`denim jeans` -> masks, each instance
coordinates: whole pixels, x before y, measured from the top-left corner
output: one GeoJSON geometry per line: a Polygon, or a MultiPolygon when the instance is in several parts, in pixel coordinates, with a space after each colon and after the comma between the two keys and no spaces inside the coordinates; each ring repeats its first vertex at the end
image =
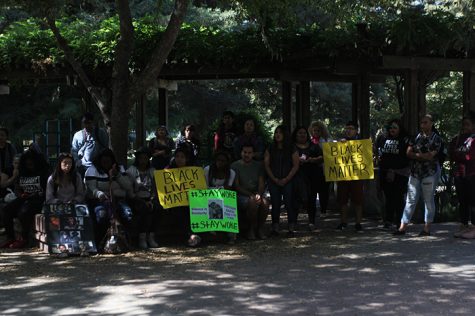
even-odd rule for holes
{"type": "Polygon", "coordinates": [[[439,173],[434,174],[436,175],[426,177],[421,179],[416,178],[411,175],[409,178],[407,196],[406,203],[401,221],[402,223],[407,224],[409,223],[415,211],[421,192],[423,197],[425,208],[425,223],[432,223],[435,215],[435,202],[434,195],[435,191],[439,178],[439,173]]]}
{"type": "Polygon", "coordinates": [[[287,211],[288,221],[291,224],[296,222],[296,215],[293,206],[292,196],[293,192],[292,193],[293,188],[292,181],[289,182],[283,187],[276,184],[271,181],[269,181],[268,187],[269,189],[272,208],[272,223],[279,223],[280,213],[280,208],[282,199],[282,195],[284,201],[285,207],[287,211]]]}

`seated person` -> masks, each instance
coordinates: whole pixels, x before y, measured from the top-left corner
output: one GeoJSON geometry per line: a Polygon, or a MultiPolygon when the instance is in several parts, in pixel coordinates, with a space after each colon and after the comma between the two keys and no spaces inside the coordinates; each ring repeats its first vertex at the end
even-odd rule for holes
{"type": "Polygon", "coordinates": [[[90,210],[93,210],[92,215],[96,222],[96,228],[95,235],[97,244],[100,245],[106,235],[107,230],[110,226],[110,221],[113,215],[124,225],[126,231],[130,233],[134,232],[132,211],[126,201],[127,196],[133,196],[132,185],[129,178],[126,175],[123,166],[119,166],[116,161],[114,154],[110,149],[104,149],[94,160],[93,165],[87,169],[85,175],[86,193],[90,206],[90,210]]]}
{"type": "Polygon", "coordinates": [[[236,171],[235,187],[238,194],[238,210],[241,219],[244,219],[248,227],[247,239],[254,240],[257,232],[258,239],[267,239],[264,230],[264,226],[269,210],[269,201],[263,195],[265,190],[264,169],[262,163],[253,159],[254,153],[254,148],[252,144],[246,144],[242,146],[241,155],[241,159],[232,163],[231,168],[236,171]]]}
{"type": "Polygon", "coordinates": [[[67,153],[60,153],[57,164],[51,176],[48,178],[46,190],[46,203],[49,204],[72,203],[82,203],[85,198],[85,192],[83,182],[81,176],[77,171],[71,154],[67,153]]]}
{"type": "MultiPolygon", "coordinates": [[[[230,164],[231,160],[230,156],[226,151],[221,151],[214,154],[214,160],[212,164],[204,168],[204,172],[207,184],[209,188],[223,188],[227,190],[232,190],[234,186],[234,180],[236,175],[235,171],[230,168],[230,164]]],[[[232,233],[228,233],[228,244],[234,244],[236,238],[236,234],[232,233]]],[[[219,212],[215,212],[215,215],[211,214],[212,218],[219,219],[223,219],[222,210],[219,212]]]]}
{"type": "Polygon", "coordinates": [[[32,234],[35,215],[41,212],[45,196],[46,184],[49,172],[47,163],[42,156],[33,151],[27,151],[20,157],[19,174],[15,184],[15,193],[17,198],[6,205],[3,210],[4,214],[4,220],[7,237],[7,241],[0,247],[19,248],[23,248],[29,245],[32,234]],[[15,240],[14,221],[14,217],[17,217],[22,227],[21,239],[15,240]]]}
{"type": "Polygon", "coordinates": [[[151,165],[150,159],[151,155],[150,151],[146,148],[141,148],[135,152],[135,160],[132,166],[129,167],[126,172],[133,184],[134,197],[130,201],[134,214],[137,220],[137,227],[139,235],[139,240],[138,247],[143,250],[150,248],[158,248],[155,238],[155,234],[158,224],[158,214],[160,206],[158,203],[154,177],[154,169],[151,165]]]}

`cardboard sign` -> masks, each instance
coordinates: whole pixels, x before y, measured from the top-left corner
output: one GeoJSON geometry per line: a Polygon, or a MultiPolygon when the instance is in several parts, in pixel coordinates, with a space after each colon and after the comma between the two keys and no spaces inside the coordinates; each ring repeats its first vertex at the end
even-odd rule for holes
{"type": "Polygon", "coordinates": [[[188,195],[187,192],[192,189],[206,189],[207,186],[203,168],[199,167],[186,167],[180,168],[158,170],[154,172],[154,176],[158,195],[161,206],[165,209],[181,206],[185,206],[189,205],[188,195]]]}
{"type": "Polygon", "coordinates": [[[326,181],[343,181],[354,180],[373,179],[374,177],[372,143],[370,139],[365,139],[363,140],[353,140],[345,142],[328,142],[323,144],[324,169],[326,181]]]}
{"type": "Polygon", "coordinates": [[[194,232],[221,231],[235,233],[239,233],[237,206],[237,195],[235,191],[220,189],[210,189],[206,190],[189,190],[191,230],[194,232]]]}

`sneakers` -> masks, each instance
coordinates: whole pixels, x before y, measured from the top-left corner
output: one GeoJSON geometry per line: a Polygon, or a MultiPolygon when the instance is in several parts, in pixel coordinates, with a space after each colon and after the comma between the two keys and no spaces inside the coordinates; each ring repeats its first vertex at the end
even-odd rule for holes
{"type": "Polygon", "coordinates": [[[7,240],[1,244],[0,243],[0,248],[9,248],[11,244],[12,244],[16,241],[13,239],[9,240],[7,240]]]}
{"type": "Polygon", "coordinates": [[[150,248],[158,248],[159,246],[156,241],[155,238],[155,234],[153,233],[149,233],[148,236],[147,241],[149,249],[150,248]]]}
{"type": "Polygon", "coordinates": [[[138,245],[139,249],[144,250],[148,249],[148,247],[146,237],[146,233],[140,233],[139,236],[139,240],[138,245]]]}
{"type": "Polygon", "coordinates": [[[264,231],[264,228],[262,227],[258,229],[257,235],[259,239],[263,240],[267,239],[267,237],[264,231]]]}
{"type": "Polygon", "coordinates": [[[272,224],[272,228],[271,235],[274,236],[279,236],[279,225],[278,223],[274,223],[272,224]]]}
{"type": "Polygon", "coordinates": [[[10,247],[8,248],[13,249],[20,249],[25,248],[27,243],[26,242],[25,240],[16,240],[8,246],[10,247]]]}
{"type": "Polygon", "coordinates": [[[406,231],[404,230],[398,230],[400,229],[397,230],[394,232],[393,233],[394,236],[400,236],[405,235],[406,231]]]}
{"type": "Polygon", "coordinates": [[[360,223],[356,223],[355,226],[355,231],[361,233],[363,232],[363,229],[361,224],[360,223]]]}
{"type": "Polygon", "coordinates": [[[429,236],[431,235],[430,232],[428,232],[423,230],[417,235],[421,237],[425,236],[429,236]]]}
{"type": "Polygon", "coordinates": [[[247,232],[246,238],[249,240],[256,240],[256,237],[253,229],[249,229],[248,234],[247,232]]]}
{"type": "Polygon", "coordinates": [[[189,237],[188,241],[188,245],[191,247],[197,247],[201,242],[201,237],[195,234],[193,234],[189,237]]]}
{"type": "Polygon", "coordinates": [[[341,230],[341,231],[347,228],[347,223],[340,223],[336,228],[336,230],[341,230]]]}
{"type": "Polygon", "coordinates": [[[466,232],[470,230],[469,226],[468,225],[464,225],[462,224],[457,232],[455,232],[453,236],[456,238],[461,238],[462,235],[466,232]]]}

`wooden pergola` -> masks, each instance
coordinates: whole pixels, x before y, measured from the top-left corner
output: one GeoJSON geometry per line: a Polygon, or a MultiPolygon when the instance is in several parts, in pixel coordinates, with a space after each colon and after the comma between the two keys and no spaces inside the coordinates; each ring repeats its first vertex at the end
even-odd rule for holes
{"type": "MultiPolygon", "coordinates": [[[[408,56],[383,56],[375,59],[357,60],[338,58],[322,58],[306,52],[296,54],[282,62],[269,63],[249,67],[245,69],[231,67],[194,64],[166,64],[157,79],[166,81],[271,78],[281,82],[283,124],[292,127],[299,125],[309,126],[310,122],[310,81],[331,82],[344,82],[352,84],[352,119],[359,122],[362,137],[370,137],[370,84],[384,82],[388,76],[400,76],[404,78],[404,106],[403,121],[409,133],[415,133],[418,129],[418,120],[426,111],[426,89],[429,84],[441,77],[448,75],[450,71],[463,72],[463,112],[475,111],[475,59],[418,57],[408,56]]],[[[0,72],[0,81],[19,79],[28,79],[52,82],[60,82],[71,81],[75,75],[68,66],[63,65],[38,74],[27,68],[0,72]]],[[[166,87],[158,87],[158,115],[160,124],[168,125],[168,100],[166,87]]],[[[136,104],[136,118],[137,146],[143,145],[145,140],[144,119],[144,100],[136,104]]]]}
{"type": "MultiPolygon", "coordinates": [[[[166,80],[209,80],[232,79],[271,78],[282,82],[282,102],[283,124],[292,127],[299,125],[309,126],[310,122],[310,81],[335,82],[346,82],[352,84],[352,119],[359,121],[362,137],[370,137],[370,84],[384,82],[388,76],[402,76],[404,80],[404,106],[403,121],[408,131],[413,134],[417,132],[419,118],[426,113],[426,89],[429,84],[441,77],[446,76],[452,71],[463,72],[463,112],[475,111],[475,59],[436,58],[426,57],[398,56],[383,56],[375,60],[324,59],[313,57],[309,54],[299,54],[284,62],[249,68],[245,71],[231,68],[185,64],[166,65],[160,74],[159,79],[166,80]]],[[[160,124],[167,125],[167,88],[159,88],[159,99],[158,110],[160,124]]],[[[143,104],[137,106],[138,113],[143,113],[143,104]]],[[[137,126],[143,126],[143,122],[138,122],[137,126]]],[[[137,115],[138,119],[143,119],[142,115],[137,115]]]]}

